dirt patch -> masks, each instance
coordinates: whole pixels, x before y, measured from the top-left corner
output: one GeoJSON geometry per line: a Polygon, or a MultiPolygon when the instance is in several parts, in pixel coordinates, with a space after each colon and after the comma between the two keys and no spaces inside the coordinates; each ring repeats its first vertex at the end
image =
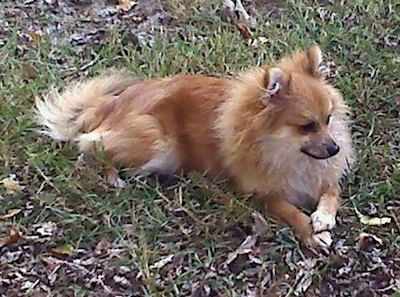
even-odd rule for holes
{"type": "Polygon", "coordinates": [[[157,1],[136,1],[129,10],[119,9],[117,4],[112,1],[91,1],[57,0],[51,1],[35,0],[22,2],[7,2],[3,4],[3,8],[0,14],[0,45],[4,45],[16,30],[16,36],[22,46],[30,43],[34,43],[36,39],[46,36],[51,38],[53,47],[73,44],[77,48],[100,43],[105,34],[109,33],[113,30],[124,31],[137,37],[129,39],[135,43],[146,34],[156,30],[162,26],[166,27],[176,25],[178,20],[163,9],[157,1]]]}

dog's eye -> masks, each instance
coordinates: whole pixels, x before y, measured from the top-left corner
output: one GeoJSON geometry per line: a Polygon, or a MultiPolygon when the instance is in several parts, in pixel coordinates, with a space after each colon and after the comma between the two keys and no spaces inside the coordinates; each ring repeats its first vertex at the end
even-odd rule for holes
{"type": "Polygon", "coordinates": [[[331,115],[330,114],[327,118],[326,124],[328,125],[329,124],[331,119],[331,115]]]}
{"type": "Polygon", "coordinates": [[[311,122],[304,125],[301,125],[300,127],[302,131],[306,132],[310,132],[315,131],[316,127],[316,123],[315,122],[311,122]]]}

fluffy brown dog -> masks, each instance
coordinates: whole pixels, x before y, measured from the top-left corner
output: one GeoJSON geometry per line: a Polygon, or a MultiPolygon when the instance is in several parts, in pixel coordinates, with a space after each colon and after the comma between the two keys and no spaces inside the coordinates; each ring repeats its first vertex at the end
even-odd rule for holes
{"type": "Polygon", "coordinates": [[[235,79],[228,79],[186,75],[141,81],[124,73],[106,75],[69,86],[61,95],[55,90],[43,99],[36,102],[36,121],[45,127],[45,133],[58,140],[76,142],[81,151],[94,153],[99,143],[104,150],[105,158],[115,169],[109,172],[108,179],[113,182],[118,182],[117,168],[128,168],[131,175],[170,174],[192,170],[207,172],[210,176],[230,180],[242,192],[256,195],[262,198],[269,213],[291,226],[308,246],[328,247],[332,243],[330,231],[334,226],[336,214],[340,203],[340,188],[339,181],[347,171],[354,158],[348,126],[348,110],[338,90],[326,82],[324,76],[326,68],[322,66],[322,53],[317,45],[304,52],[298,52],[271,65],[246,71],[235,79]],[[317,205],[310,218],[298,208],[311,198],[317,205]]]}

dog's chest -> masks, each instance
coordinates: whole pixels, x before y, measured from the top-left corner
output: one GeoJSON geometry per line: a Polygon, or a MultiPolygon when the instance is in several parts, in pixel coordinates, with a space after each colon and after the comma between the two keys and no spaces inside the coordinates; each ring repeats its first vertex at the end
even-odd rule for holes
{"type": "Polygon", "coordinates": [[[284,190],[287,194],[287,198],[292,202],[296,204],[303,204],[304,201],[298,201],[300,200],[304,200],[305,198],[309,198],[313,200],[318,200],[320,195],[324,177],[327,172],[326,168],[319,166],[316,167],[309,164],[299,164],[293,163],[290,170],[286,170],[284,174],[285,185],[282,185],[285,187],[284,190]]]}
{"type": "Polygon", "coordinates": [[[287,158],[279,164],[275,164],[274,168],[270,172],[271,175],[276,177],[276,182],[284,193],[285,193],[286,197],[290,202],[299,206],[303,206],[310,203],[319,200],[324,182],[329,182],[334,179],[330,162],[319,160],[308,160],[307,156],[294,159],[287,158]]]}

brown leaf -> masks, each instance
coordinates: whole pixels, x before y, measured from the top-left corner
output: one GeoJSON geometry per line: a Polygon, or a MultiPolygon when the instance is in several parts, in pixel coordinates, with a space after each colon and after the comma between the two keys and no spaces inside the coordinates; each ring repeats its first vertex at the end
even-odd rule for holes
{"type": "Polygon", "coordinates": [[[53,259],[55,258],[49,257],[45,257],[41,258],[41,259],[43,263],[44,263],[47,270],[52,271],[60,264],[58,263],[56,263],[53,259]]]}
{"type": "Polygon", "coordinates": [[[251,215],[254,220],[253,231],[256,235],[260,235],[266,233],[270,230],[270,228],[264,216],[260,213],[256,211],[255,211],[251,213],[251,215]]]}
{"type": "Polygon", "coordinates": [[[95,256],[99,256],[104,255],[108,253],[108,250],[110,246],[110,243],[106,237],[102,237],[98,244],[96,246],[94,253],[95,256]]]}
{"type": "Polygon", "coordinates": [[[130,10],[133,6],[137,4],[137,2],[136,1],[126,0],[119,0],[118,3],[120,3],[116,5],[116,8],[119,10],[125,11],[125,12],[130,10]]]}
{"type": "Polygon", "coordinates": [[[20,237],[21,237],[22,233],[18,228],[12,228],[9,235],[5,237],[0,239],[0,248],[2,248],[2,247],[16,243],[20,237]]]}
{"type": "Polygon", "coordinates": [[[24,80],[28,80],[33,79],[37,76],[38,71],[37,70],[34,66],[29,63],[22,63],[21,65],[22,77],[24,80]]]}
{"type": "Polygon", "coordinates": [[[237,23],[236,25],[240,32],[244,38],[245,39],[247,40],[251,38],[253,34],[250,29],[246,24],[242,23],[237,23]]]}
{"type": "Polygon", "coordinates": [[[362,232],[358,237],[358,239],[356,245],[357,249],[362,250],[368,248],[369,246],[376,245],[381,245],[383,244],[383,240],[375,235],[373,234],[362,232]]]}
{"type": "Polygon", "coordinates": [[[4,179],[3,178],[2,182],[7,191],[7,193],[12,194],[20,192],[23,190],[23,187],[18,184],[20,183],[13,178],[15,177],[9,177],[4,179]]]}
{"type": "Polygon", "coordinates": [[[33,39],[36,44],[39,44],[41,42],[42,36],[40,33],[35,31],[30,30],[27,32],[29,36],[33,39]]]}
{"type": "Polygon", "coordinates": [[[20,210],[22,209],[12,209],[8,210],[7,214],[0,216],[0,220],[5,220],[13,217],[22,211],[20,210]]]}

